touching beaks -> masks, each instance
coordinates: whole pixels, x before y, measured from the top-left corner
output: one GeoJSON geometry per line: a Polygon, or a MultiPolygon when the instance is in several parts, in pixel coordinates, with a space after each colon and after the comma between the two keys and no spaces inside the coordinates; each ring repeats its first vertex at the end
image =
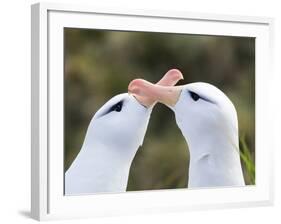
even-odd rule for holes
{"type": "Polygon", "coordinates": [[[172,69],[167,72],[157,84],[153,84],[145,80],[141,79],[136,79],[130,82],[128,88],[128,92],[132,94],[138,101],[141,104],[147,107],[151,106],[156,102],[160,102],[165,104],[169,106],[174,106],[176,103],[179,97],[181,89],[179,86],[173,87],[179,80],[183,79],[183,75],[178,69],[172,69]]]}
{"type": "Polygon", "coordinates": [[[157,84],[153,84],[145,80],[141,79],[135,79],[129,84],[128,91],[136,97],[143,98],[148,98],[154,101],[162,103],[170,107],[174,107],[178,100],[182,89],[182,86],[161,86],[157,84]]]}

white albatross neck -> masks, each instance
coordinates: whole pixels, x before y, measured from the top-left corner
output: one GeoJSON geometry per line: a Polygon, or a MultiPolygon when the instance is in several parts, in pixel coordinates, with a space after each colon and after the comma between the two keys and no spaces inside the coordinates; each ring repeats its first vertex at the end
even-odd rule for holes
{"type": "MultiPolygon", "coordinates": [[[[208,187],[231,186],[245,186],[241,165],[239,152],[238,139],[229,138],[221,134],[216,136],[216,133],[212,133],[212,135],[208,135],[202,136],[199,140],[198,137],[192,136],[190,137],[188,142],[190,153],[189,178],[188,185],[189,188],[200,187],[208,187]]],[[[187,139],[185,135],[186,141],[187,139]]]]}
{"type": "Polygon", "coordinates": [[[82,147],[82,148],[76,159],[71,166],[72,166],[72,172],[68,174],[66,171],[66,176],[68,175],[65,181],[72,181],[71,183],[66,183],[66,187],[65,191],[66,195],[70,194],[75,195],[111,192],[122,192],[126,191],[127,183],[129,174],[130,166],[134,158],[135,154],[131,153],[125,158],[123,153],[119,157],[117,148],[108,150],[102,145],[95,144],[89,147],[82,147]],[[73,181],[71,180],[75,180],[75,184],[73,181]]]}

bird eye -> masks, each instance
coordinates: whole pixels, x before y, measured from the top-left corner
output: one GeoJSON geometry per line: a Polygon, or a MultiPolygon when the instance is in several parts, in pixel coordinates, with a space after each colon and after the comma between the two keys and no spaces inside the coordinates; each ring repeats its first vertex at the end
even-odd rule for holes
{"type": "Polygon", "coordinates": [[[110,110],[110,112],[114,111],[119,112],[122,110],[123,102],[124,101],[121,101],[111,107],[110,110]]]}
{"type": "Polygon", "coordinates": [[[198,101],[200,98],[201,97],[197,94],[191,91],[189,91],[191,97],[194,101],[198,101]]]}

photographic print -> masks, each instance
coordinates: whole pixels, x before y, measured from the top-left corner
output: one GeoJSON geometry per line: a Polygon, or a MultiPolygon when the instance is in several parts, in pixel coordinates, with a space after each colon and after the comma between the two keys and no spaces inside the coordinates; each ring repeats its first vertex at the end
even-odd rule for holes
{"type": "Polygon", "coordinates": [[[240,187],[247,185],[255,185],[255,37],[221,36],[148,32],[121,31],[73,28],[64,28],[64,189],[65,195],[86,195],[100,193],[115,193],[131,191],[187,188],[240,187]]]}
{"type": "Polygon", "coordinates": [[[31,86],[31,137],[31,216],[38,220],[48,220],[68,218],[98,217],[179,211],[256,206],[272,204],[274,196],[272,186],[273,177],[272,114],[272,81],[274,77],[272,70],[272,53],[274,20],[270,18],[183,12],[117,9],[99,9],[95,7],[45,3],[38,3],[31,6],[32,79],[31,86]]]}

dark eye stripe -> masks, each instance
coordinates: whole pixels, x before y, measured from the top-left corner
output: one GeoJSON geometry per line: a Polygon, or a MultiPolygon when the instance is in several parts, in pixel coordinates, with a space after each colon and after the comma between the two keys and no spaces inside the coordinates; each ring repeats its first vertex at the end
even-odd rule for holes
{"type": "Polygon", "coordinates": [[[188,91],[191,97],[194,101],[199,101],[197,100],[201,99],[205,101],[209,102],[213,104],[217,104],[215,102],[205,97],[203,97],[200,95],[199,95],[196,93],[192,91],[188,91]]]}
{"type": "Polygon", "coordinates": [[[113,111],[120,112],[122,109],[123,105],[123,101],[121,101],[111,107],[108,112],[109,113],[113,111]]]}
{"type": "Polygon", "coordinates": [[[194,101],[198,101],[200,98],[201,97],[197,94],[191,91],[189,91],[189,93],[191,97],[194,101]]]}
{"type": "Polygon", "coordinates": [[[109,106],[106,108],[105,108],[97,114],[95,114],[95,117],[96,119],[104,116],[112,112],[121,112],[124,104],[124,100],[122,100],[112,106],[110,108],[109,106]]]}

